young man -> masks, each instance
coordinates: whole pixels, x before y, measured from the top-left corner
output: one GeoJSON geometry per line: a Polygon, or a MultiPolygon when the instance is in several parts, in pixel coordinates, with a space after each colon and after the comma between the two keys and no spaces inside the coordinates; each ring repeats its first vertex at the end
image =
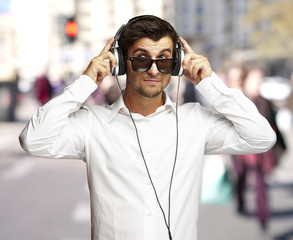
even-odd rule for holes
{"type": "Polygon", "coordinates": [[[119,99],[111,106],[83,105],[83,103],[111,71],[111,67],[117,67],[117,59],[110,49],[115,39],[111,38],[99,55],[92,60],[83,75],[65,89],[64,93],[39,108],[21,134],[20,143],[25,150],[34,155],[53,158],[68,158],[81,159],[86,162],[91,204],[92,239],[98,240],[135,240],[146,239],[157,240],[177,239],[194,240],[198,239],[197,224],[201,190],[201,180],[204,154],[243,154],[265,152],[275,144],[275,134],[266,120],[258,112],[255,106],[238,90],[228,89],[212,70],[208,59],[195,53],[184,39],[180,40],[186,52],[182,63],[184,74],[213,105],[214,111],[205,109],[196,103],[182,105],[178,109],[178,123],[176,106],[164,92],[164,88],[168,85],[174,66],[175,46],[178,40],[176,32],[169,23],[159,18],[146,15],[128,23],[120,36],[119,43],[125,59],[127,80],[126,87],[119,99]]]}

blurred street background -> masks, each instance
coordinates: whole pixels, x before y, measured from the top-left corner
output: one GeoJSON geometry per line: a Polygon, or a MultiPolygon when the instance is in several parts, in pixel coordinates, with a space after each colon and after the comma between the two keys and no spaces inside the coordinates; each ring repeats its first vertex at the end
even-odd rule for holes
{"type": "MultiPolygon", "coordinates": [[[[260,174],[246,157],[239,159],[234,156],[217,156],[207,157],[203,177],[203,193],[199,224],[199,240],[260,240],[264,239],[279,240],[293,239],[293,128],[292,122],[293,102],[293,30],[292,0],[146,0],[0,0],[0,218],[0,240],[53,240],[83,240],[90,239],[90,223],[89,200],[85,167],[83,161],[63,160],[47,160],[29,156],[19,146],[18,135],[37,108],[61,92],[65,86],[74,81],[84,70],[91,59],[99,53],[110,37],[114,36],[119,27],[133,17],[142,14],[152,14],[164,18],[174,26],[179,35],[184,37],[196,52],[208,57],[213,68],[228,86],[242,90],[257,106],[259,110],[270,122],[280,137],[272,155],[277,157],[265,166],[261,176],[269,215],[263,225],[258,218],[259,205],[256,200],[258,192],[256,177],[260,174]],[[238,200],[244,195],[244,203],[238,200]]],[[[119,93],[115,80],[109,75],[99,88],[86,102],[97,104],[112,103],[119,93]]],[[[183,77],[180,88],[180,104],[197,100],[208,107],[207,103],[183,77]]],[[[174,86],[177,79],[173,78],[167,90],[172,99],[176,94],[174,86]]],[[[120,82],[126,80],[122,75],[120,82]]]]}

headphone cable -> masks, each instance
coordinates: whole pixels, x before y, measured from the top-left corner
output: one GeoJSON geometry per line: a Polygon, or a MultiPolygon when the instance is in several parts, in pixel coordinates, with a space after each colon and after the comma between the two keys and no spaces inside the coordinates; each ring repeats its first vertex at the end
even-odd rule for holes
{"type": "Polygon", "coordinates": [[[125,104],[128,110],[130,117],[135,129],[136,135],[137,140],[141,154],[147,173],[149,179],[156,197],[157,202],[161,211],[163,215],[164,221],[168,231],[169,236],[169,240],[172,240],[172,236],[170,228],[170,222],[171,202],[171,192],[175,168],[177,160],[178,146],[178,139],[179,135],[178,126],[178,102],[179,92],[180,80],[180,76],[178,76],[178,82],[176,98],[176,109],[175,113],[176,123],[176,145],[175,156],[172,170],[169,188],[168,205],[168,223],[167,220],[166,215],[164,211],[160,201],[155,187],[150,174],[149,169],[144,156],[141,145],[136,124],[133,117],[128,104],[123,93],[121,86],[118,79],[118,77],[116,74],[116,79],[123,98],[125,104]]]}
{"type": "MultiPolygon", "coordinates": [[[[176,121],[176,147],[174,161],[172,171],[169,188],[169,194],[168,219],[168,225],[170,229],[170,221],[171,203],[171,194],[173,179],[175,171],[175,168],[177,161],[178,147],[179,137],[178,114],[178,103],[179,95],[180,79],[181,79],[179,75],[178,78],[177,90],[176,97],[176,109],[175,113],[176,121]]],[[[170,236],[170,240],[172,239],[172,236],[170,236]]]]}

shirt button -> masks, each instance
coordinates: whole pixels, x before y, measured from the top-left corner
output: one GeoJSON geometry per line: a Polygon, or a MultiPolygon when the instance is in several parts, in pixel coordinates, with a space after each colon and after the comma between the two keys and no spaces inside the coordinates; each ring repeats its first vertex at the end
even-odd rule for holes
{"type": "Polygon", "coordinates": [[[150,210],[147,215],[150,216],[152,216],[152,212],[150,210]]]}

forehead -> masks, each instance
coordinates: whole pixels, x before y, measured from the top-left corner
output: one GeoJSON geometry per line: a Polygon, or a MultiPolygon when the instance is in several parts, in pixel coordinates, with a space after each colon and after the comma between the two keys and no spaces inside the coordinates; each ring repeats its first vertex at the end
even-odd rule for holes
{"type": "Polygon", "coordinates": [[[142,50],[151,54],[154,54],[159,53],[163,51],[170,51],[170,53],[172,53],[173,47],[173,42],[171,38],[172,37],[166,36],[164,37],[163,37],[157,41],[155,41],[149,38],[145,37],[146,38],[141,38],[134,43],[129,49],[129,53],[132,54],[137,51],[142,50]]]}

